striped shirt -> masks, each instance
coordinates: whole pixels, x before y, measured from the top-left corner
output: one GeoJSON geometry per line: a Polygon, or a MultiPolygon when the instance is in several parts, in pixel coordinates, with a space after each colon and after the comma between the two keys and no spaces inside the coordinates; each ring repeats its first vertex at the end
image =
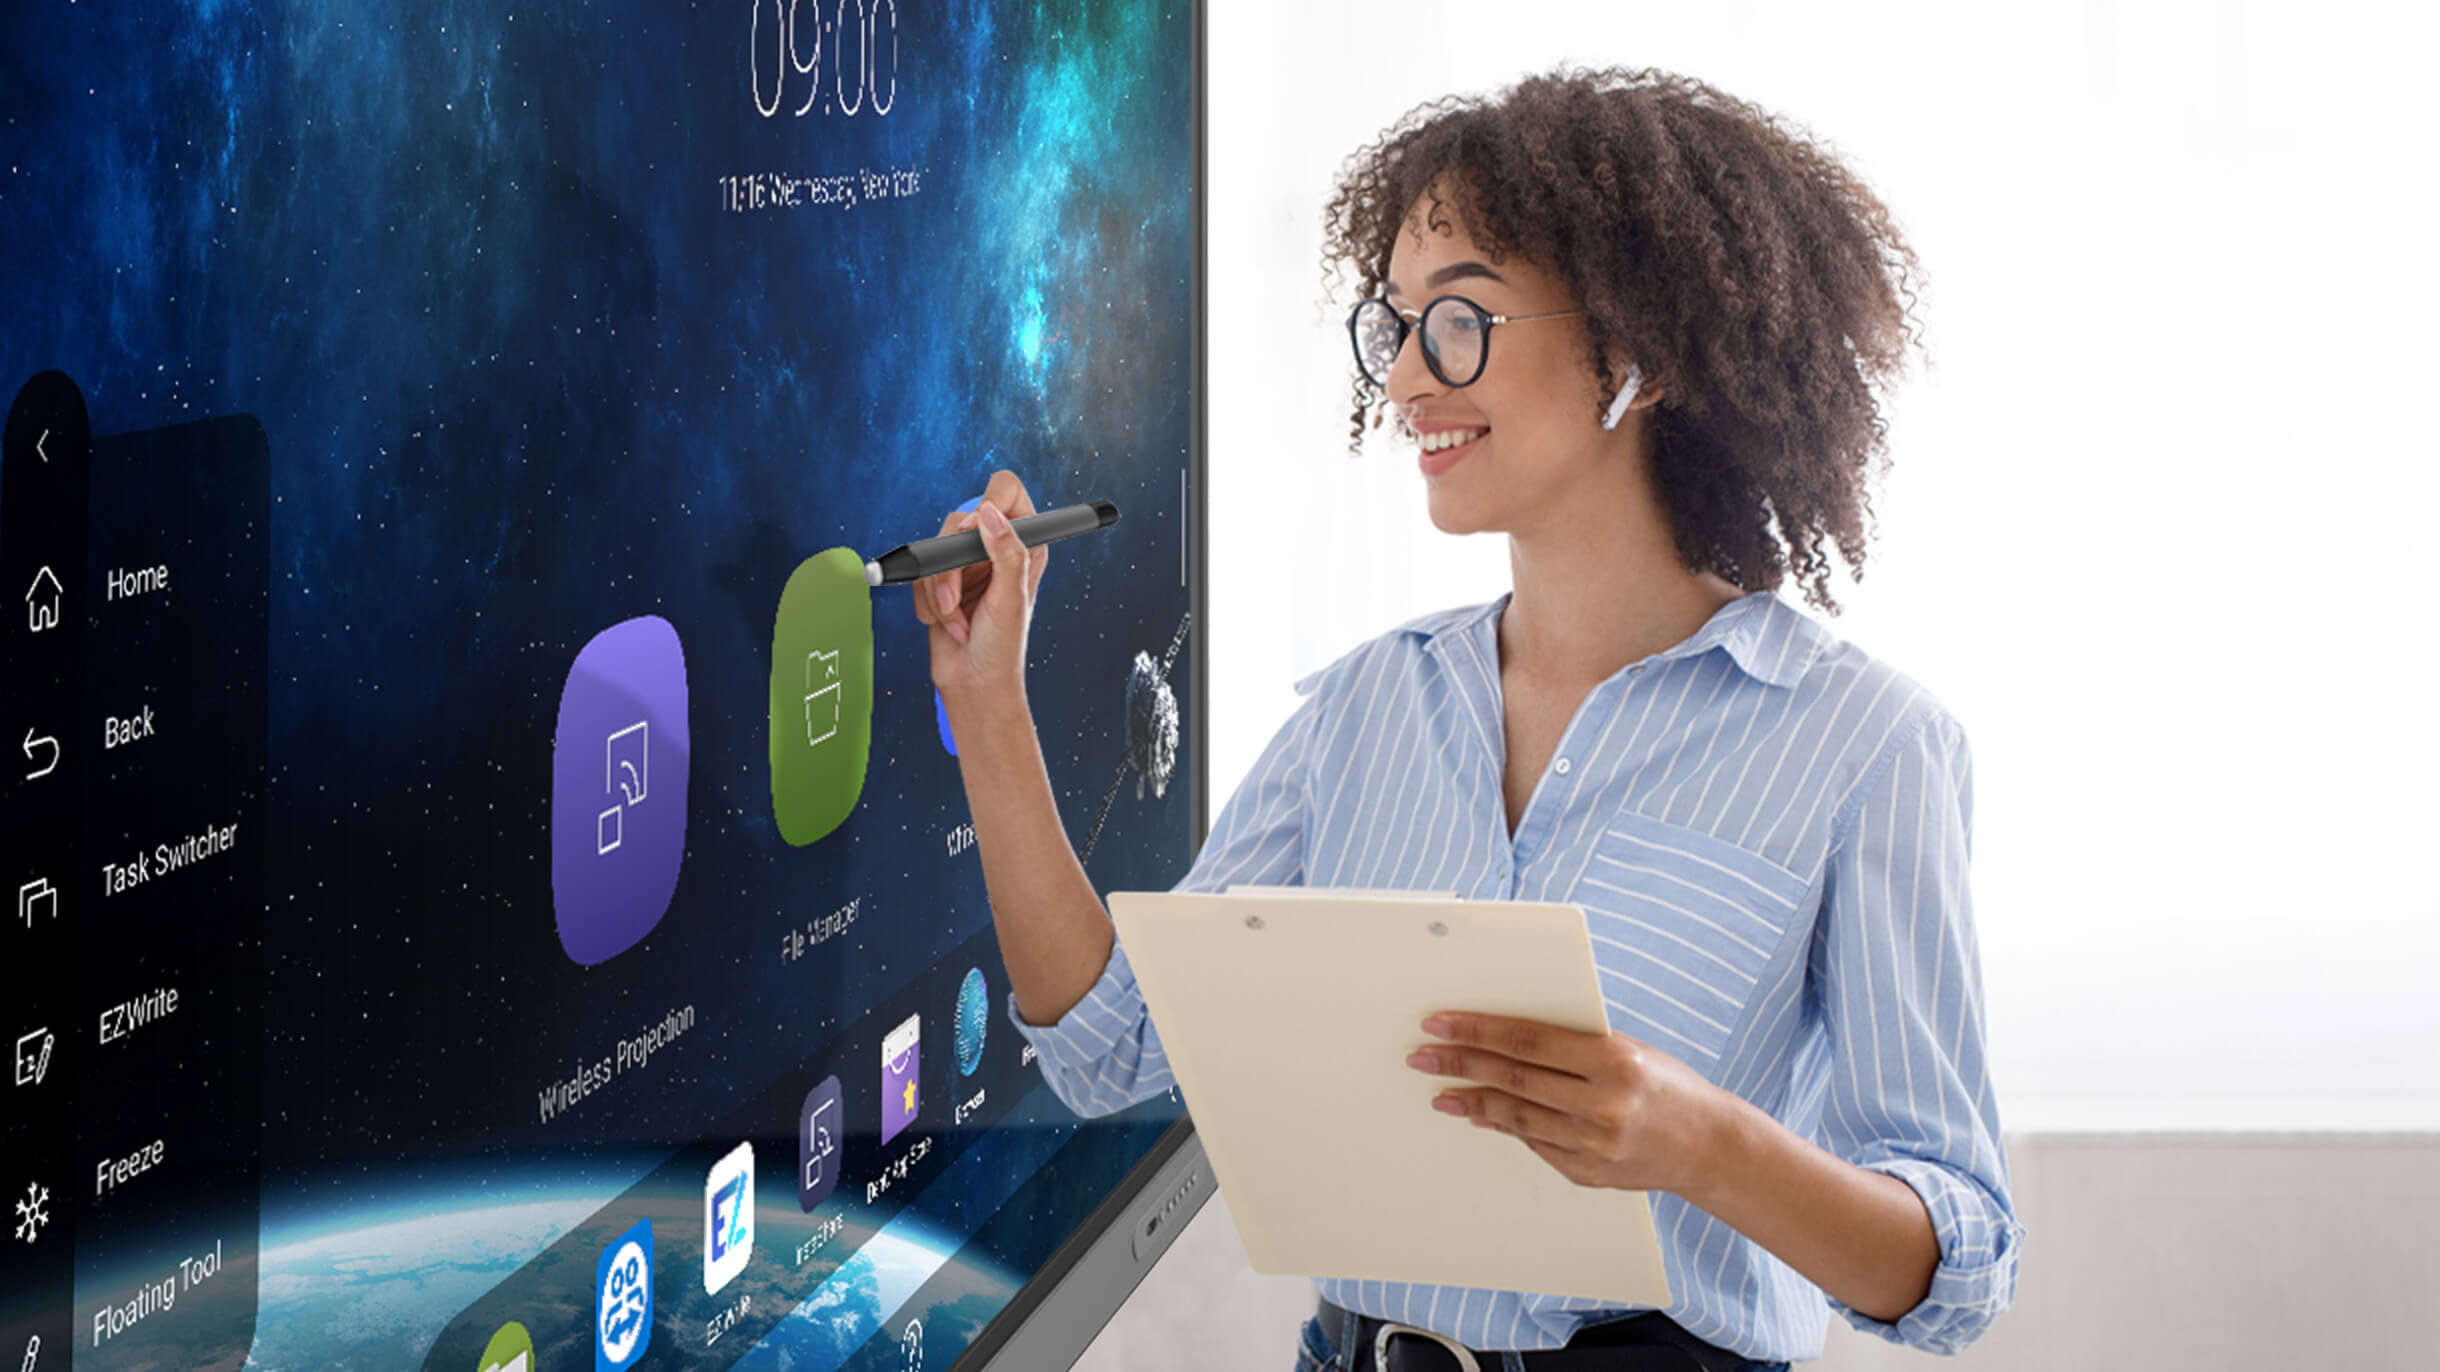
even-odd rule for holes
{"type": "MultiPolygon", "coordinates": [[[[1924,1300],[1892,1324],[1852,1311],[1754,1242],[1670,1192],[1648,1192],[1672,1289],[1667,1314],[1697,1336],[1753,1360],[1820,1358],[1829,1310],[1889,1342],[1949,1354],[1974,1341],[2013,1298],[2023,1229],[2014,1216],[1984,1043],[1985,1015],[1969,888],[1971,758],[1961,726],[1922,686],[1837,637],[1770,591],[1728,603],[1688,640],[1615,672],[1578,706],[1511,839],[1506,820],[1497,622],[1510,599],[1418,617],[1295,683],[1302,700],[1220,814],[1178,891],[1215,891],[1237,883],[1458,891],[1463,898],[1572,902],[1584,909],[1612,1029],[1661,1048],[1840,1158],[1902,1179],[1922,1198],[1941,1259],[1924,1300]]],[[[1008,1004],[1058,1095],[1082,1115],[1106,1114],[1175,1084],[1121,944],[1095,987],[1054,1026],[1031,1026],[1008,1004]]],[[[1347,1308],[1437,1331],[1477,1348],[1558,1348],[1579,1326],[1642,1309],[1565,1296],[1323,1278],[1321,1294],[1347,1308]]]]}

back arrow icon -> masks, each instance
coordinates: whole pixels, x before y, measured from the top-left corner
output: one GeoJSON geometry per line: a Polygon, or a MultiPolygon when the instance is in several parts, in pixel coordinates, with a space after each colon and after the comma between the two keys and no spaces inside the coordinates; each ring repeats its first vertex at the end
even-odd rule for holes
{"type": "Polygon", "coordinates": [[[50,460],[42,445],[47,441],[50,432],[47,428],[38,439],[36,445],[38,454],[47,465],[50,460]]]}
{"type": "Polygon", "coordinates": [[[31,780],[46,776],[56,769],[60,758],[60,748],[57,738],[49,736],[37,737],[30,727],[22,748],[29,761],[38,756],[37,749],[45,748],[49,749],[49,761],[37,770],[28,773],[26,779],[31,780]]]}

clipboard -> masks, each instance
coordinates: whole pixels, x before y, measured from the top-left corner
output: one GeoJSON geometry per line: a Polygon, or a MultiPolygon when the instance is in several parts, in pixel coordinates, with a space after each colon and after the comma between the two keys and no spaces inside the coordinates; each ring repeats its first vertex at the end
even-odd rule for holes
{"type": "Polygon", "coordinates": [[[1515,1139],[1432,1110],[1430,1100],[1455,1081],[1406,1067],[1406,1054],[1432,1041],[1419,1023],[1442,1008],[1527,1017],[1595,1033],[1609,1029],[1583,913],[1574,903],[1463,900],[1439,893],[1239,886],[1222,893],[1110,892],[1106,902],[1254,1271],[1272,1274],[1466,1286],[1667,1307],[1672,1297],[1647,1193],[1578,1187],[1515,1139]]]}

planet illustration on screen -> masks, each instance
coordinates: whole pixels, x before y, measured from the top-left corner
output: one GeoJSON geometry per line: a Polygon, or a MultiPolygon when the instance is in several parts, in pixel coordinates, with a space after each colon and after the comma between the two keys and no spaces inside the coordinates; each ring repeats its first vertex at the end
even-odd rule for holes
{"type": "Polygon", "coordinates": [[[988,989],[982,973],[978,968],[969,970],[962,982],[956,1006],[954,1025],[954,1049],[961,1075],[971,1076],[979,1065],[984,1045],[989,1015],[988,989]]]}

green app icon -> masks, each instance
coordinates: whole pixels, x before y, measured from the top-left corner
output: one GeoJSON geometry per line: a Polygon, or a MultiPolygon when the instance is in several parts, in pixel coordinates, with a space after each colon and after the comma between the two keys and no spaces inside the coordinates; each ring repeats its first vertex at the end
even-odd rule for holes
{"type": "Polygon", "coordinates": [[[535,1350],[530,1334],[521,1324],[512,1321],[502,1326],[495,1334],[485,1348],[477,1372],[535,1372],[535,1350]]]}
{"type": "Polygon", "coordinates": [[[873,675],[871,601],[864,561],[849,548],[832,548],[805,560],[787,580],[776,616],[770,684],[770,763],[774,813],[781,836],[791,845],[805,846],[827,835],[851,814],[860,796],[869,754],[873,675]]]}

